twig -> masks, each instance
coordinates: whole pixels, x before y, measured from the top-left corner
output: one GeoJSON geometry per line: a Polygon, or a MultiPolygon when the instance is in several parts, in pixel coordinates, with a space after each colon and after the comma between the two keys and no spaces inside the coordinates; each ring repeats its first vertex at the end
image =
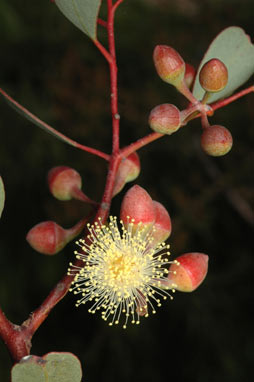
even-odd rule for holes
{"type": "Polygon", "coordinates": [[[108,161],[110,156],[109,155],[98,150],[81,144],[69,138],[52,127],[40,119],[16,101],[10,96],[2,89],[0,87],[0,93],[9,104],[18,112],[24,116],[30,121],[39,127],[43,129],[57,138],[69,144],[74,147],[90,153],[98,156],[108,161]]]}

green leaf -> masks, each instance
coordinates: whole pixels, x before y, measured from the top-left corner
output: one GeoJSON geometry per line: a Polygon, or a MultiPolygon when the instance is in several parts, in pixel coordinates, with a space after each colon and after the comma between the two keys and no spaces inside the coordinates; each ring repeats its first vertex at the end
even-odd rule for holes
{"type": "Polygon", "coordinates": [[[46,362],[45,366],[45,370],[48,378],[46,382],[80,382],[82,377],[82,371],[81,367],[80,362],[76,356],[71,353],[63,352],[51,352],[44,356],[43,358],[46,362]]]}
{"type": "Polygon", "coordinates": [[[227,86],[220,92],[212,94],[209,98],[209,103],[215,102],[219,99],[224,98],[230,95],[239,87],[247,81],[254,72],[254,46],[251,42],[249,37],[240,27],[232,26],[222,31],[212,42],[204,56],[199,67],[193,89],[193,94],[197,99],[201,100],[204,94],[204,91],[199,82],[199,71],[206,62],[213,58],[218,58],[227,66],[229,78],[227,86]]]}
{"type": "Polygon", "coordinates": [[[91,39],[96,40],[97,32],[97,18],[101,4],[101,0],[55,0],[56,4],[61,11],[72,23],[84,33],[90,37],[91,39]]]}
{"type": "Polygon", "coordinates": [[[11,372],[12,382],[47,382],[46,375],[43,365],[44,361],[40,358],[35,356],[29,356],[25,357],[18,363],[13,367],[11,372]]]}
{"type": "Polygon", "coordinates": [[[4,185],[1,175],[0,178],[0,219],[1,217],[4,206],[5,202],[5,194],[4,185]]]}

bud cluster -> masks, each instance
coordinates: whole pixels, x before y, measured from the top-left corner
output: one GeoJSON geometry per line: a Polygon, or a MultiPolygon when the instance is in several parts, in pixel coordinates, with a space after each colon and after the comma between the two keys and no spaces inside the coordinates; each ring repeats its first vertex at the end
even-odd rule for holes
{"type": "Polygon", "coordinates": [[[195,70],[191,65],[187,64],[176,50],[169,46],[165,45],[159,45],[154,48],[153,58],[155,67],[158,74],[162,80],[172,85],[186,97],[191,103],[188,108],[180,112],[176,106],[168,103],[159,105],[153,108],[150,113],[148,121],[150,128],[157,133],[169,135],[175,132],[193,118],[197,113],[201,113],[202,117],[201,119],[204,130],[201,137],[201,147],[208,155],[215,156],[220,156],[224,155],[230,151],[233,142],[231,134],[225,127],[217,125],[211,126],[207,119],[207,113],[209,109],[205,104],[208,102],[211,94],[222,91],[226,86],[228,82],[228,72],[227,68],[223,62],[217,58],[211,59],[204,64],[199,72],[199,81],[205,92],[202,100],[197,100],[190,91],[195,77],[195,70]]]}

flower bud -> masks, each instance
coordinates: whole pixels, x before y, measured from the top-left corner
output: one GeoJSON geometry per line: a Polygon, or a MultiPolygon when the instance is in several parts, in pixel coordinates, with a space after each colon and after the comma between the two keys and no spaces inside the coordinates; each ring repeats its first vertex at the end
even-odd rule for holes
{"type": "Polygon", "coordinates": [[[139,223],[142,223],[143,227],[149,229],[153,224],[155,220],[155,211],[153,201],[148,193],[141,187],[137,185],[132,186],[125,195],[121,204],[120,217],[126,227],[130,223],[133,218],[134,222],[133,228],[135,229],[139,223]]]}
{"type": "Polygon", "coordinates": [[[157,132],[162,134],[166,134],[170,135],[171,134],[178,130],[181,125],[181,117],[179,109],[175,106],[171,104],[161,104],[163,105],[159,105],[152,109],[149,116],[149,124],[151,128],[152,129],[157,132]]]}
{"type": "Polygon", "coordinates": [[[201,146],[204,151],[209,155],[214,156],[221,156],[227,154],[230,150],[232,146],[233,142],[232,136],[229,130],[222,126],[218,125],[214,125],[208,127],[203,130],[203,132],[201,136],[201,146]]]}
{"type": "Polygon", "coordinates": [[[195,290],[202,283],[206,276],[208,269],[208,262],[209,258],[206,254],[200,253],[187,253],[180,256],[176,259],[176,262],[171,264],[169,270],[168,279],[171,284],[173,284],[176,290],[184,292],[191,292],[195,290]]]}
{"type": "Polygon", "coordinates": [[[51,169],[48,173],[48,182],[49,188],[54,197],[60,200],[65,201],[69,200],[73,198],[87,203],[96,204],[96,203],[85,195],[81,190],[82,182],[80,174],[75,170],[69,167],[65,166],[58,166],[51,169]]]}
{"type": "Polygon", "coordinates": [[[158,74],[162,80],[168,83],[173,85],[178,88],[183,81],[185,70],[185,63],[184,61],[177,51],[175,51],[172,47],[164,45],[157,45],[154,50],[153,55],[154,64],[158,74]]]}
{"type": "Polygon", "coordinates": [[[224,89],[227,84],[228,80],[228,72],[227,68],[223,62],[216,58],[214,58],[205,63],[201,69],[199,75],[199,79],[200,83],[204,90],[208,92],[218,92],[224,89]]]}
{"type": "Polygon", "coordinates": [[[73,195],[73,190],[81,189],[82,183],[81,177],[77,171],[69,167],[65,166],[58,166],[51,169],[48,174],[48,182],[50,190],[54,197],[60,200],[68,200],[72,199],[73,195]]]}
{"type": "Polygon", "coordinates": [[[184,78],[185,82],[189,89],[192,85],[196,74],[196,72],[195,68],[191,65],[187,63],[185,63],[185,73],[184,78]]]}
{"type": "Polygon", "coordinates": [[[49,255],[53,255],[57,253],[66,246],[65,245],[78,235],[82,230],[86,220],[82,220],[73,227],[69,229],[64,229],[56,223],[52,221],[47,221],[39,223],[29,230],[26,239],[33,249],[34,249],[38,252],[49,255]]]}
{"type": "Polygon", "coordinates": [[[151,235],[155,238],[154,239],[153,245],[158,244],[165,241],[170,235],[172,230],[171,220],[169,215],[165,207],[160,203],[156,201],[152,201],[155,209],[155,221],[153,226],[154,230],[153,234],[151,235]]]}
{"type": "Polygon", "coordinates": [[[114,186],[113,195],[114,196],[121,191],[124,186],[127,182],[130,182],[137,178],[140,172],[140,162],[138,154],[134,152],[128,156],[129,157],[123,159],[120,164],[117,172],[114,186]]]}

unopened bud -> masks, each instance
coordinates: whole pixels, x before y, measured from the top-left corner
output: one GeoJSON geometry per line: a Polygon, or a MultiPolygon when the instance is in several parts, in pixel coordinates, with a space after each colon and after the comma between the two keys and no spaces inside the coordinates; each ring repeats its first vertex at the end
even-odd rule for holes
{"type": "Polygon", "coordinates": [[[73,198],[87,203],[96,204],[94,201],[89,198],[82,192],[81,188],[82,184],[82,180],[80,174],[75,170],[69,167],[65,166],[58,166],[51,169],[48,173],[48,182],[49,188],[54,197],[60,200],[65,201],[70,200],[73,198]]]}
{"type": "Polygon", "coordinates": [[[165,241],[170,235],[172,230],[172,226],[170,217],[165,207],[160,203],[156,201],[152,201],[155,209],[155,221],[153,226],[154,230],[155,231],[151,234],[154,238],[154,240],[153,244],[158,244],[165,241]]]}
{"type": "Polygon", "coordinates": [[[204,151],[209,155],[214,156],[222,156],[228,153],[230,150],[232,146],[233,142],[232,136],[229,130],[226,128],[222,126],[218,125],[214,125],[208,127],[204,129],[202,134],[201,137],[201,146],[204,151]]]}
{"type": "Polygon", "coordinates": [[[38,252],[49,255],[53,255],[57,253],[66,246],[65,245],[78,235],[82,230],[86,220],[82,220],[73,227],[69,229],[65,229],[53,221],[47,221],[39,223],[29,230],[26,239],[33,249],[34,249],[38,252]]]}
{"type": "Polygon", "coordinates": [[[150,113],[149,118],[149,124],[152,129],[157,132],[163,134],[167,134],[169,135],[173,133],[178,130],[181,125],[181,115],[179,109],[175,106],[171,104],[164,104],[156,106],[150,113]]]}
{"type": "Polygon", "coordinates": [[[162,80],[168,83],[173,85],[178,88],[183,81],[185,70],[185,63],[181,56],[180,56],[178,52],[171,47],[166,45],[157,45],[154,50],[153,57],[155,66],[158,74],[162,80]]]}
{"type": "Polygon", "coordinates": [[[141,187],[137,185],[132,186],[125,195],[121,204],[120,217],[126,227],[133,219],[135,221],[133,226],[134,230],[140,222],[143,227],[148,229],[151,228],[155,220],[155,211],[153,201],[148,193],[141,187]]]}
{"type": "Polygon", "coordinates": [[[138,154],[135,152],[131,153],[128,157],[123,159],[120,164],[117,172],[114,186],[113,195],[114,196],[121,191],[125,184],[134,180],[137,178],[140,172],[140,162],[138,154]]]}
{"type": "Polygon", "coordinates": [[[48,182],[50,190],[54,197],[60,200],[68,200],[72,199],[73,195],[73,189],[81,189],[82,183],[81,177],[77,171],[69,167],[65,166],[58,166],[51,169],[48,174],[48,182]]]}
{"type": "Polygon", "coordinates": [[[191,65],[187,63],[185,65],[185,73],[184,78],[185,82],[189,89],[192,85],[195,78],[196,72],[195,68],[191,65]]]}
{"type": "Polygon", "coordinates": [[[169,283],[173,285],[176,290],[184,292],[191,292],[195,290],[202,283],[206,276],[208,269],[208,262],[209,258],[206,254],[200,253],[187,253],[178,257],[175,262],[171,264],[169,270],[168,279],[169,283]]]}
{"type": "Polygon", "coordinates": [[[199,75],[199,81],[204,90],[208,92],[218,92],[224,89],[227,84],[228,80],[228,72],[227,68],[223,62],[216,58],[214,58],[205,63],[203,67],[201,69],[199,75]]]}

